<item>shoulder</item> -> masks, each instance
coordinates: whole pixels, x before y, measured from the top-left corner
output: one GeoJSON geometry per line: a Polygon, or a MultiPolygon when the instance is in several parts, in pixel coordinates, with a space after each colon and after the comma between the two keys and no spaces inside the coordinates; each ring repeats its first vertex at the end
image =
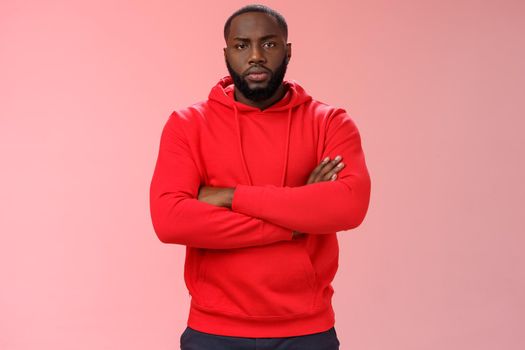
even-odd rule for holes
{"type": "Polygon", "coordinates": [[[200,101],[185,107],[176,109],[171,112],[169,119],[176,119],[176,122],[185,123],[189,123],[197,121],[199,118],[203,118],[207,109],[207,101],[200,101]]]}
{"type": "Polygon", "coordinates": [[[325,129],[330,129],[337,128],[343,126],[351,128],[357,128],[355,123],[349,112],[345,108],[337,106],[332,105],[316,99],[312,99],[309,103],[308,108],[312,114],[325,129]]]}
{"type": "Polygon", "coordinates": [[[167,126],[185,130],[197,127],[200,124],[204,121],[208,107],[207,105],[207,101],[200,101],[195,103],[188,106],[172,110],[166,122],[167,126]]]}

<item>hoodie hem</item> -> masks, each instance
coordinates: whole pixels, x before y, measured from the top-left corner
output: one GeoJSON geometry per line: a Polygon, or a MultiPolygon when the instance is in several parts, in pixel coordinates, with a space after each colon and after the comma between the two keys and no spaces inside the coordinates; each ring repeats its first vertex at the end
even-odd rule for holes
{"type": "Polygon", "coordinates": [[[187,325],[191,328],[203,332],[216,335],[244,337],[286,337],[306,335],[326,331],[335,325],[335,316],[333,308],[331,304],[324,308],[315,310],[313,313],[298,315],[292,318],[284,318],[274,317],[262,318],[238,317],[230,315],[222,314],[196,306],[191,302],[187,325]]]}

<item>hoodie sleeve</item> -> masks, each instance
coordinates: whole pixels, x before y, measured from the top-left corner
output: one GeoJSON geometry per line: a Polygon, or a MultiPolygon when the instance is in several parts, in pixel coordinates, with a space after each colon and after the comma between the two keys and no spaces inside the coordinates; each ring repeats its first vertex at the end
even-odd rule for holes
{"type": "Polygon", "coordinates": [[[256,186],[238,185],[233,195],[232,206],[233,211],[271,222],[277,225],[301,232],[316,234],[330,233],[352,229],[360,225],[364,219],[368,209],[371,187],[371,182],[362,148],[360,135],[356,125],[346,112],[342,109],[337,109],[327,120],[324,147],[320,160],[328,156],[332,159],[341,154],[345,167],[339,172],[336,181],[325,181],[297,187],[281,187],[273,185],[256,186]]]}
{"type": "Polygon", "coordinates": [[[155,233],[163,243],[172,243],[201,248],[227,249],[269,244],[279,240],[292,240],[292,230],[275,225],[264,220],[255,218],[239,213],[234,212],[227,208],[212,205],[197,199],[201,179],[180,126],[178,115],[174,112],[170,116],[162,131],[158,156],[150,186],[150,212],[155,233]]]}

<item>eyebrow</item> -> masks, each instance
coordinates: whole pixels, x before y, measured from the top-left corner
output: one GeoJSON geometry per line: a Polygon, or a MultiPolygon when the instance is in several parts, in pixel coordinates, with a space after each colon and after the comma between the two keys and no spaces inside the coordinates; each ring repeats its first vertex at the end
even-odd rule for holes
{"type": "MultiPolygon", "coordinates": [[[[265,40],[270,38],[279,37],[275,34],[268,34],[270,35],[266,35],[260,38],[260,40],[265,40]]],[[[233,40],[247,41],[251,41],[250,40],[249,38],[241,37],[234,37],[233,40]]]]}

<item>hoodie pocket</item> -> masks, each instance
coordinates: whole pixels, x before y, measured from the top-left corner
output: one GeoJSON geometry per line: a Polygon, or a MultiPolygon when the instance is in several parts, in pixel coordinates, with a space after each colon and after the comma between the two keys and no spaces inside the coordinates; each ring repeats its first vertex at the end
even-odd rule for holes
{"type": "Polygon", "coordinates": [[[311,311],[315,300],[317,279],[315,270],[302,241],[298,240],[292,240],[263,246],[238,249],[209,249],[203,257],[196,281],[197,294],[192,301],[199,307],[223,313],[243,317],[291,317],[311,311]]]}

